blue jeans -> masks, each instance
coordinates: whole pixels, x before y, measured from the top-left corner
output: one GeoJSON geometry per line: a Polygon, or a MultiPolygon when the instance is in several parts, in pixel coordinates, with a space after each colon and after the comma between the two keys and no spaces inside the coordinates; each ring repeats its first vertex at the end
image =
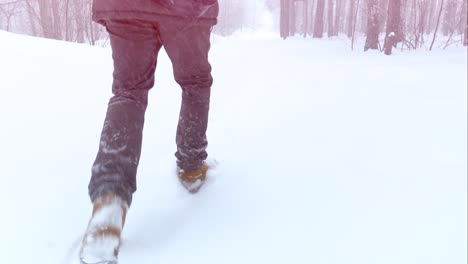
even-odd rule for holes
{"type": "Polygon", "coordinates": [[[92,175],[89,185],[89,193],[92,201],[109,193],[113,192],[131,204],[133,194],[136,190],[136,174],[141,152],[144,117],[148,102],[148,92],[153,86],[158,53],[163,45],[173,65],[174,78],[182,89],[182,101],[176,139],[177,151],[175,155],[177,159],[177,166],[186,171],[198,169],[207,157],[206,149],[207,145],[206,132],[207,128],[211,86],[213,81],[208,56],[210,45],[211,26],[194,24],[187,21],[173,19],[168,21],[156,22],[137,20],[116,20],[106,21],[105,25],[110,37],[114,67],[112,91],[113,95],[110,99],[103,127],[97,156],[92,169],[92,175]]]}

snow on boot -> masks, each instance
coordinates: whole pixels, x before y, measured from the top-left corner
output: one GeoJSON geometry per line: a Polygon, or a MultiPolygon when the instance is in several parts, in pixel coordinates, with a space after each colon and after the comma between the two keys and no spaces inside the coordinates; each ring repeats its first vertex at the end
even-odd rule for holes
{"type": "Polygon", "coordinates": [[[187,172],[181,169],[178,170],[178,177],[182,185],[191,193],[197,193],[204,183],[205,183],[206,179],[206,175],[209,168],[207,164],[204,161],[202,165],[199,169],[192,171],[187,172]]]}
{"type": "Polygon", "coordinates": [[[118,253],[121,242],[121,233],[124,225],[126,214],[128,208],[127,203],[113,193],[97,199],[94,203],[92,216],[90,220],[86,231],[83,238],[79,257],[82,264],[117,264],[118,253]]]}

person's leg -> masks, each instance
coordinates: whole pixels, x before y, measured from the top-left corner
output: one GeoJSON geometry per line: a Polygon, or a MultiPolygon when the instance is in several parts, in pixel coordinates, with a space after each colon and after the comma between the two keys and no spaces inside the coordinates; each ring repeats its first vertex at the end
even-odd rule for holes
{"type": "Polygon", "coordinates": [[[92,169],[92,175],[89,185],[89,193],[92,201],[112,193],[118,196],[130,206],[132,199],[132,195],[136,190],[136,174],[141,151],[142,135],[148,92],[154,86],[154,74],[156,66],[158,53],[161,47],[158,32],[154,24],[150,22],[132,20],[130,21],[107,21],[106,27],[110,37],[114,67],[112,91],[114,95],[109,102],[106,116],[103,127],[97,156],[92,169]]]}
{"type": "Polygon", "coordinates": [[[207,157],[207,140],[206,135],[210,98],[210,91],[213,80],[211,74],[211,66],[208,60],[208,54],[210,47],[210,42],[211,26],[194,24],[181,21],[175,21],[172,23],[160,23],[159,26],[161,36],[161,40],[166,51],[172,62],[174,75],[175,79],[182,89],[182,101],[176,138],[177,148],[176,156],[178,167],[185,171],[193,171],[199,169],[207,157]]]}
{"type": "Polygon", "coordinates": [[[81,263],[116,263],[121,242],[120,238],[124,223],[127,210],[131,203],[133,194],[136,190],[136,173],[141,151],[142,135],[148,92],[153,86],[158,51],[161,47],[158,32],[154,24],[149,22],[133,21],[107,21],[106,27],[110,37],[114,64],[113,82],[112,91],[114,95],[109,102],[107,112],[102,131],[98,153],[92,169],[92,176],[89,185],[89,192],[93,205],[93,213],[83,238],[79,256],[81,263]]]}

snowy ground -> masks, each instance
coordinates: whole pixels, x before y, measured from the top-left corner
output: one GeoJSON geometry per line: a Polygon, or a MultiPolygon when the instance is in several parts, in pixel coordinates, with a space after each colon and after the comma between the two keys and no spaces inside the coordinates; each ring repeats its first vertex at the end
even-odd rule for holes
{"type": "MultiPolygon", "coordinates": [[[[350,52],[346,43],[338,40],[312,40],[296,39],[284,41],[267,37],[255,38],[237,36],[233,38],[215,38],[211,55],[215,78],[209,133],[211,159],[219,162],[205,189],[195,196],[187,194],[174,177],[174,138],[178,112],[180,90],[172,79],[171,67],[165,53],[161,53],[156,85],[151,94],[145,130],[144,146],[138,180],[139,188],[128,216],[119,264],[190,263],[216,264],[220,263],[409,264],[466,264],[467,259],[467,51],[463,48],[399,53],[390,57],[377,53],[350,52]]],[[[87,195],[87,185],[110,92],[112,65],[109,49],[32,38],[0,32],[0,145],[1,150],[0,199],[2,203],[0,223],[0,263],[65,264],[87,223],[91,208],[87,195]]]]}

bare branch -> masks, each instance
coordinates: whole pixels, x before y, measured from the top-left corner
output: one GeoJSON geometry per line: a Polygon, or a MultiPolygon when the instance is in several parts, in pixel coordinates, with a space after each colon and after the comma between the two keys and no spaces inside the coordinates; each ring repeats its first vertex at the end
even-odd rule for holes
{"type": "Polygon", "coordinates": [[[15,0],[17,1],[13,1],[4,3],[0,3],[0,6],[5,6],[15,4],[22,2],[26,2],[28,0],[15,0]]]}

